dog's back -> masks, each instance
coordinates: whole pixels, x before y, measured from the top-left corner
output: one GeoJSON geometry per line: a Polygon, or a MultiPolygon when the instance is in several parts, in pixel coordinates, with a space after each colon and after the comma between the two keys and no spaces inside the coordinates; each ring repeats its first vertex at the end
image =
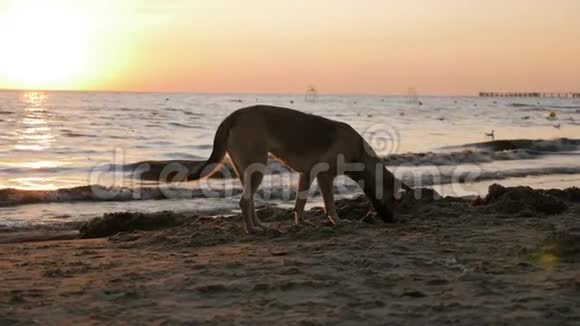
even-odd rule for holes
{"type": "Polygon", "coordinates": [[[233,120],[231,128],[231,141],[237,143],[251,141],[255,147],[265,146],[260,150],[265,150],[285,163],[291,168],[301,172],[308,170],[315,164],[323,162],[334,165],[339,154],[345,155],[347,159],[357,155],[363,138],[347,124],[322,117],[286,108],[271,106],[253,106],[238,110],[230,116],[233,120]],[[235,139],[243,136],[245,140],[235,139]]]}

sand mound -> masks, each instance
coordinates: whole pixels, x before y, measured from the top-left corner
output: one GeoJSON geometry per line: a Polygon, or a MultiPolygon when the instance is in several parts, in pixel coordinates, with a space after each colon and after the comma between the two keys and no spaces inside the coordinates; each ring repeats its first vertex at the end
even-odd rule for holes
{"type": "MultiPolygon", "coordinates": [[[[210,217],[193,217],[177,226],[164,229],[157,232],[143,232],[121,233],[110,238],[113,242],[122,247],[140,248],[144,247],[161,249],[169,248],[211,246],[219,244],[264,241],[277,241],[303,239],[308,240],[324,239],[342,234],[352,233],[367,228],[390,228],[393,224],[386,224],[377,216],[368,200],[364,195],[349,199],[343,199],[336,201],[338,215],[345,221],[338,226],[334,226],[330,224],[322,207],[314,207],[305,213],[305,224],[298,226],[294,225],[294,215],[291,209],[265,206],[257,209],[258,218],[273,228],[256,234],[247,235],[243,232],[241,215],[210,217]]],[[[430,200],[416,200],[412,195],[404,199],[408,209],[405,214],[418,211],[420,216],[431,217],[442,212],[463,212],[456,205],[469,206],[466,201],[456,200],[443,200],[434,202],[430,200]],[[436,205],[431,203],[441,203],[436,205]]],[[[399,221],[404,222],[408,220],[408,216],[401,215],[399,221]]],[[[145,218],[142,213],[136,218],[145,218]]],[[[134,230],[143,230],[142,227],[134,230]]]]}
{"type": "Polygon", "coordinates": [[[497,213],[528,217],[540,213],[550,215],[559,214],[564,212],[568,209],[568,205],[558,198],[542,190],[535,190],[529,187],[509,187],[507,188],[497,184],[493,184],[489,189],[488,195],[484,199],[478,198],[473,204],[476,206],[485,206],[487,210],[497,213]]]}
{"type": "MultiPolygon", "coordinates": [[[[237,239],[241,233],[242,215],[212,217],[190,216],[172,212],[164,212],[149,214],[124,212],[120,213],[107,214],[84,223],[80,228],[81,237],[86,238],[106,237],[125,232],[158,230],[172,228],[172,230],[166,230],[165,234],[185,235],[195,242],[212,243],[220,243],[226,240],[229,241],[237,239]],[[204,235],[209,235],[210,239],[204,235]]],[[[371,207],[366,197],[362,196],[352,199],[345,199],[337,201],[337,210],[342,219],[359,221],[371,211],[371,207]]],[[[270,223],[275,228],[287,228],[293,224],[294,212],[290,209],[266,206],[257,208],[257,215],[263,222],[270,223]]],[[[327,224],[324,209],[320,207],[316,207],[304,213],[309,223],[327,224]]],[[[121,240],[135,237],[134,236],[121,235],[115,239],[121,240]]],[[[278,234],[273,231],[264,233],[270,236],[278,234]]],[[[156,236],[163,237],[163,231],[156,236]]]]}
{"type": "Polygon", "coordinates": [[[155,232],[144,232],[122,233],[109,238],[120,247],[166,249],[171,248],[204,247],[230,243],[236,243],[285,240],[300,239],[314,240],[327,238],[341,234],[352,232],[359,227],[364,227],[368,224],[359,222],[346,224],[335,227],[324,221],[307,220],[307,224],[299,226],[293,225],[293,221],[289,219],[282,222],[270,222],[269,226],[273,229],[250,235],[243,233],[241,217],[238,215],[230,217],[200,218],[190,221],[179,226],[155,232]]]}
{"type": "Polygon", "coordinates": [[[129,212],[106,214],[101,217],[95,218],[82,225],[79,230],[82,238],[93,238],[104,237],[114,235],[120,232],[126,232],[138,230],[154,230],[171,227],[183,224],[186,221],[192,218],[185,215],[172,212],[162,212],[150,214],[135,213],[129,212]]]}
{"type": "MultiPolygon", "coordinates": [[[[155,232],[141,232],[121,233],[109,238],[120,247],[146,247],[161,248],[212,246],[227,243],[251,242],[272,240],[276,238],[286,239],[306,239],[310,240],[323,239],[341,234],[353,232],[360,228],[370,227],[370,224],[364,222],[375,222],[379,225],[388,225],[375,218],[368,200],[363,196],[350,199],[343,199],[336,202],[338,214],[346,221],[338,226],[331,225],[325,215],[323,208],[315,207],[305,213],[305,225],[295,226],[293,210],[276,207],[259,207],[256,212],[260,220],[268,224],[272,229],[261,232],[257,234],[247,235],[243,232],[241,215],[210,217],[193,217],[176,226],[155,232]]],[[[146,218],[144,214],[137,214],[134,218],[146,218]]],[[[136,228],[133,230],[143,230],[143,228],[136,228]]],[[[112,229],[120,229],[116,227],[112,229]]]]}
{"type": "MultiPolygon", "coordinates": [[[[122,213],[108,214],[85,223],[80,230],[82,238],[114,236],[110,239],[122,246],[141,247],[191,247],[216,245],[226,243],[262,241],[276,238],[291,239],[322,239],[339,234],[355,232],[362,228],[388,228],[393,226],[384,223],[377,216],[365,195],[353,198],[337,200],[336,205],[338,214],[345,222],[336,227],[330,224],[322,207],[315,207],[305,213],[305,225],[294,226],[294,215],[292,209],[266,206],[257,208],[258,217],[270,226],[272,230],[266,230],[256,235],[245,235],[242,228],[242,219],[240,214],[229,216],[210,217],[196,216],[167,212],[150,214],[132,213],[122,213]],[[139,232],[157,230],[157,232],[139,232]]],[[[534,214],[557,214],[566,210],[567,206],[563,201],[552,195],[526,187],[506,188],[494,184],[485,199],[480,199],[479,205],[495,214],[500,213],[521,216],[534,216],[534,214]]],[[[426,191],[424,196],[417,197],[414,193],[409,193],[401,199],[396,209],[399,224],[404,224],[416,219],[423,220],[434,220],[442,216],[457,218],[477,212],[478,208],[473,206],[465,199],[448,197],[436,200],[438,195],[431,191],[426,191]]]]}
{"type": "Polygon", "coordinates": [[[441,215],[454,218],[467,214],[472,209],[467,199],[454,197],[443,197],[434,190],[427,188],[416,188],[411,192],[405,193],[398,204],[396,211],[399,217],[399,221],[405,221],[409,219],[438,219],[441,215]]]}
{"type": "Polygon", "coordinates": [[[557,189],[553,189],[545,190],[545,193],[553,196],[558,198],[562,200],[576,203],[580,203],[580,188],[575,187],[571,187],[563,190],[557,189]]]}
{"type": "MultiPolygon", "coordinates": [[[[123,213],[106,214],[83,224],[80,229],[81,238],[91,238],[113,236],[112,240],[120,242],[139,242],[143,244],[169,246],[179,245],[186,246],[214,245],[224,243],[278,237],[282,233],[287,237],[315,239],[342,232],[349,232],[364,224],[384,224],[381,219],[377,217],[368,199],[364,195],[349,199],[341,199],[336,202],[337,211],[340,217],[348,222],[338,227],[334,227],[330,224],[322,207],[315,207],[305,213],[306,225],[298,226],[293,225],[294,214],[292,210],[278,207],[258,207],[257,212],[258,217],[264,222],[270,224],[273,230],[267,230],[260,235],[244,236],[242,229],[242,219],[240,214],[231,216],[207,217],[186,215],[172,212],[164,212],[149,214],[127,212],[123,213]],[[161,230],[155,233],[137,231],[161,230]]],[[[418,200],[412,195],[403,198],[400,211],[404,214],[417,213],[427,216],[442,212],[440,207],[432,207],[428,204],[436,197],[432,191],[427,191],[425,199],[418,200]]],[[[460,211],[454,207],[450,207],[449,212],[460,211]]],[[[405,217],[401,217],[399,221],[404,221],[405,217]]]]}
{"type": "Polygon", "coordinates": [[[197,217],[178,226],[153,232],[143,232],[121,233],[110,238],[110,240],[122,247],[152,247],[161,248],[184,247],[210,246],[225,243],[236,242],[242,234],[240,226],[241,220],[238,215],[230,217],[197,217]]]}

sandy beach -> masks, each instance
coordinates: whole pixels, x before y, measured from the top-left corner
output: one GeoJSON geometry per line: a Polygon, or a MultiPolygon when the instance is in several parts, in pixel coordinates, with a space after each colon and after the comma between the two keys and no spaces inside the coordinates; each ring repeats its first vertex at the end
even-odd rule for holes
{"type": "Polygon", "coordinates": [[[112,214],[83,226],[80,231],[5,232],[0,235],[0,325],[125,324],[192,325],[301,325],[468,324],[577,324],[580,320],[580,206],[577,196],[578,190],[548,192],[502,188],[494,190],[487,198],[476,200],[450,197],[434,201],[407,199],[400,206],[399,222],[392,224],[379,223],[371,216],[361,221],[370,207],[364,198],[345,199],[337,202],[339,214],[351,221],[336,227],[326,224],[321,207],[309,210],[305,226],[293,226],[290,210],[272,207],[259,208],[260,217],[279,230],[257,235],[242,235],[239,216],[213,218],[168,212],[153,214],[112,214]],[[539,198],[550,199],[565,206],[551,205],[549,211],[538,205],[539,198]],[[161,220],[169,221],[160,229],[154,230],[161,220]],[[82,238],[113,233],[102,238],[82,238]]]}
{"type": "Polygon", "coordinates": [[[0,326],[123,325],[371,326],[394,325],[580,325],[580,1],[463,1],[459,0],[327,1],[286,0],[268,1],[173,0],[119,1],[0,0],[0,326]]]}

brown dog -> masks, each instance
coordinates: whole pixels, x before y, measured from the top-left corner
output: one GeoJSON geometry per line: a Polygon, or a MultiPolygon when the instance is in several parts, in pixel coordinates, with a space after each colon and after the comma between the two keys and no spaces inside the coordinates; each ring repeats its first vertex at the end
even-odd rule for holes
{"type": "Polygon", "coordinates": [[[303,222],[303,213],[311,183],[316,177],[323,197],[326,213],[331,222],[335,224],[340,222],[334,205],[333,182],[336,176],[344,174],[360,184],[378,213],[384,221],[392,221],[395,192],[402,187],[405,191],[411,189],[399,181],[385,167],[383,163],[360,134],[347,124],[294,110],[285,108],[269,106],[252,106],[235,111],[224,120],[219,126],[214,139],[213,150],[209,159],[189,176],[187,180],[198,180],[212,175],[224,158],[227,153],[243,185],[243,191],[240,206],[242,210],[246,232],[253,233],[259,228],[266,228],[256,216],[254,206],[254,195],[262,180],[269,154],[299,174],[298,193],[295,206],[295,224],[303,222]]]}

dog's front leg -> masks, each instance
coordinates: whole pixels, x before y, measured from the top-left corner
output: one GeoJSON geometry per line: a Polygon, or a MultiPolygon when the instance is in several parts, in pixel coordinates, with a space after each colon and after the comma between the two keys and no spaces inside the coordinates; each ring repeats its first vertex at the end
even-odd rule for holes
{"type": "Polygon", "coordinates": [[[253,195],[251,198],[247,198],[242,195],[242,199],[240,201],[240,206],[242,209],[243,220],[246,233],[250,234],[260,232],[258,231],[276,230],[266,224],[261,222],[258,218],[255,209],[253,195]]]}
{"type": "Polygon", "coordinates": [[[295,224],[298,225],[302,224],[304,221],[303,214],[306,202],[307,202],[308,194],[311,183],[310,174],[300,173],[299,178],[296,197],[296,201],[294,210],[295,224]]]}
{"type": "Polygon", "coordinates": [[[333,186],[334,180],[336,176],[332,174],[328,173],[321,173],[317,176],[317,180],[324,200],[326,214],[331,223],[335,225],[339,224],[342,220],[338,216],[335,206],[334,199],[333,186]]]}
{"type": "Polygon", "coordinates": [[[241,198],[239,203],[242,210],[242,214],[245,232],[248,234],[252,234],[257,232],[258,230],[254,224],[252,217],[252,213],[254,210],[253,199],[253,195],[252,197],[242,194],[242,198],[241,198]]]}

